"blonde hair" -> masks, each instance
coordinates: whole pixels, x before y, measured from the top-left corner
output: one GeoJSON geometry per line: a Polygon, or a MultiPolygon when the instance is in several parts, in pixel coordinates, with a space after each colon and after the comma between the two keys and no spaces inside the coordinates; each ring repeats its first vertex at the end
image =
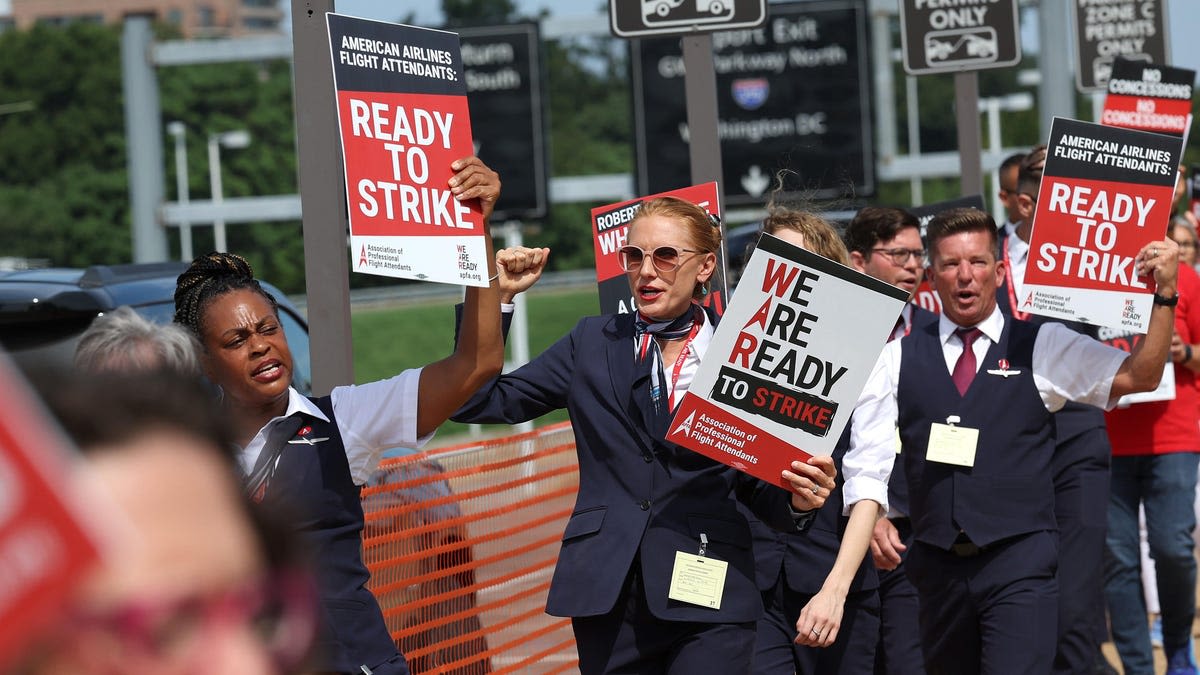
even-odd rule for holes
{"type": "Polygon", "coordinates": [[[762,232],[773,235],[784,230],[794,231],[802,235],[805,243],[804,248],[834,261],[848,266],[850,262],[849,254],[845,245],[833,226],[821,216],[810,212],[783,208],[771,205],[767,216],[763,222],[762,232]]]}
{"type": "MultiPolygon", "coordinates": [[[[716,254],[720,247],[722,236],[719,220],[711,216],[701,207],[689,201],[675,197],[659,197],[642,202],[635,213],[630,225],[631,230],[638,220],[644,217],[658,216],[671,219],[682,224],[691,245],[701,252],[716,254]]],[[[698,281],[692,295],[698,299],[708,293],[707,283],[698,281]]]]}

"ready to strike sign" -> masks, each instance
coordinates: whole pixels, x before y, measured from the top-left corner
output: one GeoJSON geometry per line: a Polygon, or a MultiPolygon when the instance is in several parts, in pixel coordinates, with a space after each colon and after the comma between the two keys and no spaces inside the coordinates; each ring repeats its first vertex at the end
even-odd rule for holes
{"type": "Polygon", "coordinates": [[[1054,118],[1035,214],[1023,295],[1015,309],[1134,332],[1146,332],[1154,285],[1153,278],[1136,276],[1134,260],[1142,246],[1165,237],[1182,146],[1178,137],[1054,118]]]}
{"type": "Polygon", "coordinates": [[[482,216],[476,203],[459,203],[448,188],[452,161],[474,154],[459,41],[454,33],[379,22],[330,13],[327,17],[335,80],[349,210],[352,269],[358,272],[486,287],[487,271],[482,216]]]}
{"type": "MultiPolygon", "coordinates": [[[[627,313],[636,311],[636,304],[619,257],[619,249],[627,244],[629,227],[642,202],[661,197],[676,197],[698,205],[710,215],[720,217],[720,209],[717,182],[709,182],[594,208],[591,212],[592,219],[597,280],[599,291],[601,313],[627,313]]],[[[716,271],[710,281],[710,292],[700,301],[707,307],[711,307],[718,317],[724,312],[727,295],[723,270],[724,264],[719,260],[716,271]]]]}
{"type": "Polygon", "coordinates": [[[1102,124],[1180,136],[1184,136],[1190,129],[1193,85],[1196,71],[1119,58],[1114,61],[1106,98],[1100,120],[1102,124]]]}
{"type": "Polygon", "coordinates": [[[738,285],[738,291],[722,319],[698,371],[670,425],[667,439],[773,484],[780,484],[780,473],[795,460],[831,454],[859,398],[861,391],[908,297],[904,291],[766,234],[762,236],[738,285]]]}

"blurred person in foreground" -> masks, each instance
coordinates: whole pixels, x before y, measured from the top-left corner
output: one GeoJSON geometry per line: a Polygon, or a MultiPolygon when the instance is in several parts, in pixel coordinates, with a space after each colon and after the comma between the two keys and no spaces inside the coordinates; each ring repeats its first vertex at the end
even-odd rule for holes
{"type": "MultiPolygon", "coordinates": [[[[379,603],[366,586],[370,573],[362,559],[361,540],[365,520],[359,492],[374,471],[384,450],[394,447],[420,448],[446,418],[491,377],[500,372],[503,362],[499,285],[466,288],[461,334],[452,355],[421,368],[406,370],[390,378],[361,385],[337,386],[328,396],[308,398],[291,387],[293,361],[273,297],[259,285],[248,262],[236,254],[214,253],[196,259],[177,280],[175,321],[191,330],[200,340],[202,367],[209,380],[220,388],[224,412],[232,428],[251,499],[288,510],[294,528],[314,552],[322,621],[317,645],[318,671],[351,675],[403,675],[410,672],[387,628],[379,603]]],[[[453,161],[448,186],[455,199],[478,207],[482,215],[489,278],[498,278],[487,224],[500,191],[500,177],[474,156],[453,161]]]]}
{"type": "Polygon", "coordinates": [[[200,375],[199,343],[189,331],[176,324],[159,325],[148,320],[127,306],[121,306],[110,312],[97,317],[81,336],[75,351],[74,360],[75,367],[90,373],[151,371],[165,369],[186,375],[200,375]]]}
{"type": "MultiPolygon", "coordinates": [[[[880,627],[877,576],[866,555],[875,523],[886,507],[887,484],[894,453],[886,452],[871,456],[850,451],[848,433],[843,435],[831,453],[838,475],[827,505],[820,510],[806,535],[778,532],[748,515],[753,530],[757,578],[766,614],[758,623],[753,670],[756,675],[789,675],[793,673],[854,674],[870,673],[874,663],[874,650],[880,627]]],[[[833,226],[817,214],[771,204],[762,231],[848,267],[852,257],[833,226]]]]}
{"type": "Polygon", "coordinates": [[[678,198],[644,200],[630,223],[627,242],[618,252],[639,311],[582,318],[575,328],[526,365],[486,383],[452,419],[465,422],[519,423],[565,407],[569,412],[576,437],[580,483],[575,508],[567,524],[549,592],[546,612],[571,618],[583,675],[606,673],[715,673],[741,675],[751,672],[756,622],[764,612],[755,582],[748,524],[734,504],[741,500],[770,525],[790,532],[805,529],[834,486],[832,461],[824,457],[795,463],[780,475],[781,489],[665,440],[671,412],[691,383],[713,335],[713,321],[699,305],[715,268],[721,231],[701,207],[678,198]],[[694,557],[698,548],[704,557],[726,565],[716,606],[670,599],[671,578],[689,569],[676,566],[677,554],[694,557]]]}
{"type": "Polygon", "coordinates": [[[231,437],[208,392],[194,379],[168,373],[46,377],[39,388],[51,413],[87,458],[86,477],[113,501],[125,519],[112,525],[117,532],[98,570],[83,579],[61,623],[29,651],[34,655],[14,672],[23,675],[275,675],[299,673],[315,627],[315,600],[311,581],[291,541],[245,498],[231,449],[231,437]]]}

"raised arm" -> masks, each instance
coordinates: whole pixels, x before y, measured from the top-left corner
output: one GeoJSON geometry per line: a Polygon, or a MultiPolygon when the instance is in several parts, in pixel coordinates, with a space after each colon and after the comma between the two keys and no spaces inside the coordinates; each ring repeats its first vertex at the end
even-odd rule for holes
{"type": "MultiPolygon", "coordinates": [[[[466,287],[461,331],[455,351],[449,356],[425,367],[420,376],[418,403],[418,435],[423,436],[435,430],[482,385],[500,372],[503,366],[504,350],[501,330],[500,305],[501,289],[494,281],[486,288],[466,287]]],[[[499,176],[474,156],[454,161],[452,165],[455,174],[449,181],[450,190],[458,201],[478,200],[483,216],[488,278],[496,276],[496,264],[490,232],[490,217],[500,193],[499,176]]]]}
{"type": "MultiPolygon", "coordinates": [[[[1109,397],[1114,400],[1126,394],[1151,390],[1158,386],[1164,365],[1167,361],[1174,332],[1175,311],[1173,306],[1154,304],[1151,308],[1150,319],[1146,337],[1135,346],[1131,354],[1123,361],[1114,378],[1109,397]]],[[[1165,238],[1161,241],[1150,243],[1139,252],[1136,265],[1138,274],[1152,273],[1157,284],[1156,295],[1163,298],[1177,297],[1178,246],[1171,238],[1165,238]]]]}

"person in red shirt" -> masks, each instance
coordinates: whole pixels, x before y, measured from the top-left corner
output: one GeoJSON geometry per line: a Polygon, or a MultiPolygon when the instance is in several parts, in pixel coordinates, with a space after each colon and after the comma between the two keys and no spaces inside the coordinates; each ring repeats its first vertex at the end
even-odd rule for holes
{"type": "Polygon", "coordinates": [[[1114,641],[1126,675],[1154,674],[1152,650],[1140,577],[1138,506],[1144,505],[1150,552],[1156,564],[1157,588],[1160,600],[1164,650],[1168,660],[1168,675],[1196,675],[1189,639],[1194,618],[1197,568],[1192,533],[1197,521],[1193,507],[1200,447],[1200,426],[1196,423],[1200,396],[1195,373],[1200,370],[1200,356],[1191,345],[1200,341],[1200,279],[1189,265],[1178,266],[1178,305],[1175,317],[1175,333],[1170,354],[1174,367],[1175,395],[1173,400],[1139,403],[1107,412],[1107,427],[1113,451],[1105,565],[1106,595],[1114,641]]]}

